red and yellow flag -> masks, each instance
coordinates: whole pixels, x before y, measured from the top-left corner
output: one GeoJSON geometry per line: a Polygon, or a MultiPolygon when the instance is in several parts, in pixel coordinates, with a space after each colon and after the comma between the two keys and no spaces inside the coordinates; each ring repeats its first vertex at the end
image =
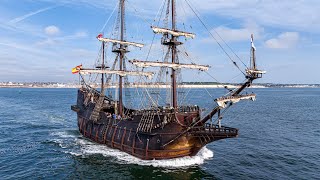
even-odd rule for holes
{"type": "Polygon", "coordinates": [[[76,74],[80,72],[79,71],[82,67],[82,65],[79,65],[74,68],[72,68],[72,74],[76,74]]]}

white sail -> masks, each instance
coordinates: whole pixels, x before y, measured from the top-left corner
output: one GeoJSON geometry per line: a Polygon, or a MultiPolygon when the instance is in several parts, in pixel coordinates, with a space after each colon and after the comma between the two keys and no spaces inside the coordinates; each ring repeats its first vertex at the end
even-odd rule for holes
{"type": "Polygon", "coordinates": [[[161,28],[153,26],[151,26],[152,29],[154,33],[163,33],[161,34],[167,33],[177,37],[180,36],[185,36],[187,38],[193,38],[191,39],[195,38],[195,34],[193,33],[186,32],[174,30],[169,29],[165,28],[161,28]]]}
{"type": "Polygon", "coordinates": [[[210,67],[209,65],[205,65],[189,64],[174,63],[160,62],[147,61],[133,60],[129,60],[129,62],[139,67],[167,67],[175,69],[187,68],[190,69],[198,69],[202,71],[207,71],[210,67]]]}
{"type": "Polygon", "coordinates": [[[225,108],[228,102],[236,103],[240,101],[241,100],[250,100],[255,101],[256,97],[256,95],[254,94],[248,94],[246,95],[242,95],[232,96],[222,97],[218,98],[215,100],[220,107],[225,108]]]}
{"type": "Polygon", "coordinates": [[[153,77],[154,73],[152,72],[147,72],[131,71],[127,71],[113,70],[109,70],[93,69],[80,69],[79,73],[84,75],[89,74],[95,73],[106,74],[116,74],[121,76],[125,76],[129,75],[134,76],[145,76],[149,78],[150,80],[153,77]]]}
{"type": "Polygon", "coordinates": [[[132,42],[124,41],[117,40],[108,38],[98,37],[96,38],[100,41],[107,42],[116,43],[124,45],[128,45],[135,46],[140,48],[144,47],[144,44],[132,42]]]}

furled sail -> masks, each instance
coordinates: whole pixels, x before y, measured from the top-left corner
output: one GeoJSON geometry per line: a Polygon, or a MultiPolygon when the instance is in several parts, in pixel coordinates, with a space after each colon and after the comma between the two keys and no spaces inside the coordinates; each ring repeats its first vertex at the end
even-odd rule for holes
{"type": "Polygon", "coordinates": [[[186,32],[174,30],[169,29],[165,28],[161,28],[153,26],[151,26],[152,29],[154,33],[158,33],[156,34],[163,33],[161,34],[167,33],[177,37],[178,36],[185,36],[187,38],[193,38],[191,39],[195,38],[195,34],[193,33],[186,32]]]}
{"type": "Polygon", "coordinates": [[[245,71],[249,74],[265,74],[266,72],[267,71],[257,70],[252,69],[248,69],[245,71]]]}
{"type": "Polygon", "coordinates": [[[136,59],[132,60],[129,60],[129,62],[139,67],[167,67],[175,69],[187,68],[190,69],[198,69],[202,71],[206,71],[211,67],[208,65],[204,65],[190,64],[174,63],[162,62],[146,61],[134,60],[136,59]]]}
{"type": "Polygon", "coordinates": [[[153,77],[154,73],[152,72],[148,72],[132,71],[126,71],[114,70],[110,70],[104,69],[106,70],[98,69],[80,69],[80,71],[79,73],[84,75],[89,74],[95,73],[106,74],[116,74],[121,76],[125,76],[129,75],[134,76],[145,76],[149,78],[150,80],[153,77]]]}
{"type": "Polygon", "coordinates": [[[241,100],[250,100],[255,101],[256,97],[256,95],[254,94],[245,94],[247,95],[242,95],[232,96],[222,97],[218,98],[215,100],[220,107],[225,108],[227,103],[229,102],[236,103],[240,101],[241,100]]]}
{"type": "Polygon", "coordinates": [[[132,42],[124,41],[117,40],[108,38],[105,38],[101,35],[103,34],[99,34],[97,37],[97,38],[99,41],[108,42],[120,44],[125,45],[129,45],[141,48],[144,47],[144,44],[132,42]]]}

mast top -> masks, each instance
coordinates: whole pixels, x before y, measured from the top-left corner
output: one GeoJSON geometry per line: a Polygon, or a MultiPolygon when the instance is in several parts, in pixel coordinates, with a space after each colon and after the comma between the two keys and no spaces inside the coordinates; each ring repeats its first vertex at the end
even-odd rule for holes
{"type": "Polygon", "coordinates": [[[251,68],[246,69],[247,77],[253,79],[262,78],[262,74],[265,74],[266,72],[267,71],[258,70],[256,66],[256,58],[255,54],[256,48],[254,45],[253,38],[253,34],[251,34],[251,57],[250,64],[251,62],[250,66],[251,68]]]}

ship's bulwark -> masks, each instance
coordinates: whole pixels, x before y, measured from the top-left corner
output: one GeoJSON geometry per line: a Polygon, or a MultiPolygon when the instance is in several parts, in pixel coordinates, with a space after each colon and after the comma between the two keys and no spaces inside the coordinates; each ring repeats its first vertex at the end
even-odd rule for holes
{"type": "Polygon", "coordinates": [[[199,108],[189,109],[187,111],[179,112],[175,114],[167,111],[159,112],[155,115],[151,125],[149,127],[143,126],[142,127],[140,122],[143,118],[143,112],[139,111],[132,111],[131,118],[120,120],[107,116],[107,112],[114,112],[113,105],[106,106],[101,110],[97,121],[90,120],[90,117],[95,105],[96,98],[91,98],[88,103],[88,90],[83,88],[78,90],[78,98],[76,106],[72,106],[72,110],[76,111],[78,116],[78,125],[80,133],[85,137],[90,139],[98,143],[107,145],[108,147],[115,148],[142,159],[148,160],[157,159],[167,159],[188,156],[193,156],[197,154],[202,147],[209,143],[220,139],[237,137],[238,133],[238,129],[226,127],[208,126],[204,124],[190,128],[192,123],[199,117],[199,108]]]}

